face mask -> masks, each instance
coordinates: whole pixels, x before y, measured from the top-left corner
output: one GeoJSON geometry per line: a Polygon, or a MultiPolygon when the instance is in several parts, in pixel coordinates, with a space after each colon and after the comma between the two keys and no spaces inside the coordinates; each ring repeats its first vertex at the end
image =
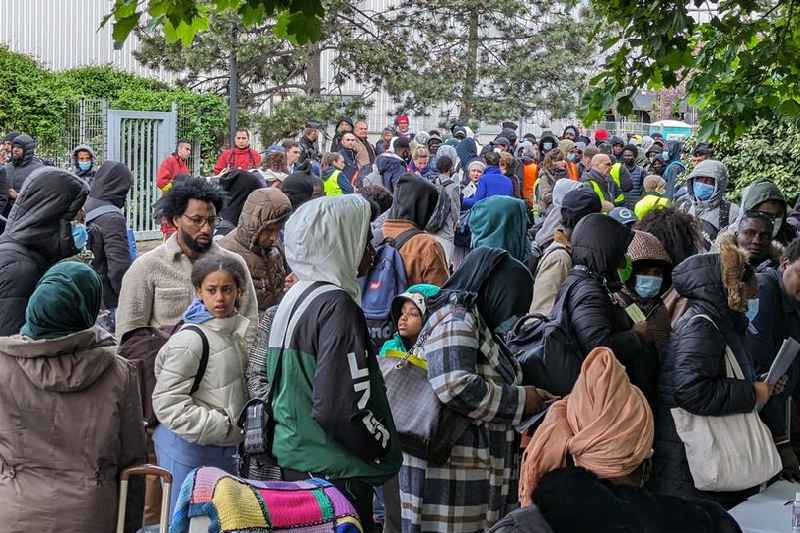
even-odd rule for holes
{"type": "Polygon", "coordinates": [[[502,154],[503,150],[501,148],[497,147],[496,146],[493,150],[495,153],[502,154]]]}
{"type": "Polygon", "coordinates": [[[542,147],[545,152],[546,152],[552,149],[553,148],[553,144],[548,142],[544,143],[543,143],[542,147]]]}
{"type": "Polygon", "coordinates": [[[759,301],[758,297],[753,299],[747,299],[747,310],[745,314],[750,322],[751,322],[757,317],[759,309],[759,301]]]}
{"type": "Polygon", "coordinates": [[[693,181],[693,192],[696,199],[701,201],[705,201],[711,198],[715,191],[717,187],[696,181],[693,181]]]}
{"type": "Polygon", "coordinates": [[[92,165],[91,161],[78,161],[78,166],[81,171],[86,171],[90,169],[92,165]]]}
{"type": "Polygon", "coordinates": [[[568,153],[566,159],[570,162],[576,162],[578,158],[577,154],[573,153],[568,153]]]}
{"type": "Polygon", "coordinates": [[[81,250],[86,246],[88,239],[88,234],[85,225],[80,223],[71,222],[71,228],[73,240],[75,245],[76,249],[81,250]]]}
{"type": "Polygon", "coordinates": [[[783,222],[783,218],[777,218],[779,219],[774,219],[773,225],[772,236],[773,241],[778,235],[782,227],[783,222]]]}
{"type": "Polygon", "coordinates": [[[636,277],[635,291],[642,299],[649,299],[658,295],[662,285],[662,278],[658,276],[638,275],[636,277]]]}
{"type": "Polygon", "coordinates": [[[618,272],[620,280],[624,284],[631,278],[633,270],[632,261],[629,255],[625,255],[625,264],[622,268],[618,268],[618,272]]]}
{"type": "Polygon", "coordinates": [[[662,151],[662,158],[665,160],[669,160],[669,152],[665,150],[666,151],[662,151]]]}

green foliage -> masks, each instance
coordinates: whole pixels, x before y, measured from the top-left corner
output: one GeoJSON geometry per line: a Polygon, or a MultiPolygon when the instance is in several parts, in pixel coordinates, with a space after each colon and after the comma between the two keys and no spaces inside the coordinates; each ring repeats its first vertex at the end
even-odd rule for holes
{"type": "MultiPolygon", "coordinates": [[[[4,88],[0,93],[0,131],[23,131],[33,136],[41,146],[58,147],[72,106],[83,98],[106,98],[110,108],[150,111],[170,111],[174,102],[178,107],[179,135],[201,142],[207,157],[213,155],[226,131],[227,107],[222,99],[212,94],[200,94],[184,89],[173,89],[162,83],[119,71],[111,67],[85,67],[57,73],[45,69],[29,56],[13,52],[0,45],[0,86],[4,88]]],[[[59,147],[65,151],[72,147],[59,147]]]]}
{"type": "Polygon", "coordinates": [[[372,103],[359,98],[350,98],[328,97],[323,98],[298,95],[282,101],[273,107],[269,115],[254,115],[253,119],[260,132],[263,146],[268,146],[287,138],[296,136],[304,127],[307,121],[314,121],[321,124],[332,123],[336,122],[339,117],[361,117],[366,109],[370,107],[372,103]]]}
{"type": "Polygon", "coordinates": [[[573,16],[570,4],[537,0],[496,0],[488,3],[481,0],[404,0],[376,19],[384,41],[402,43],[402,50],[391,51],[385,56],[377,57],[365,50],[362,57],[366,64],[362,70],[385,79],[385,87],[401,104],[401,108],[419,113],[441,104],[449,105],[449,116],[457,116],[462,120],[475,119],[487,121],[529,116],[536,110],[545,109],[559,117],[568,114],[577,107],[577,95],[586,76],[585,66],[591,65],[592,50],[588,43],[587,23],[573,16]]]}
{"type": "MultiPolygon", "coordinates": [[[[605,18],[601,25],[613,34],[602,43],[608,54],[602,72],[591,80],[591,87],[584,97],[583,122],[591,123],[601,118],[607,109],[615,107],[620,115],[629,115],[633,95],[641,88],[656,89],[678,87],[685,82],[689,102],[701,111],[701,137],[717,139],[722,133],[735,138],[762,119],[792,118],[800,116],[800,64],[796,59],[800,53],[800,32],[794,0],[775,0],[768,2],[755,2],[751,0],[730,0],[713,4],[719,12],[707,23],[698,23],[688,14],[689,3],[683,0],[592,0],[592,6],[605,18]]],[[[691,0],[698,8],[706,3],[702,0],[691,0]]]]}
{"type": "Polygon", "coordinates": [[[319,40],[321,35],[324,10],[320,0],[115,0],[111,13],[102,20],[101,26],[113,20],[112,36],[117,44],[121,44],[142,21],[149,18],[148,24],[152,27],[161,27],[169,43],[179,43],[185,47],[189,47],[198,33],[208,29],[210,16],[228,11],[235,10],[248,28],[272,19],[277,21],[273,30],[278,37],[288,39],[297,44],[302,44],[319,40]]]}
{"type": "Polygon", "coordinates": [[[715,156],[723,161],[727,166],[731,180],[730,190],[733,197],[739,198],[744,187],[754,182],[767,180],[775,183],[789,200],[800,194],[800,128],[795,124],[782,123],[778,124],[765,121],[761,121],[752,128],[734,139],[724,135],[715,148],[715,156]]]}
{"type": "Polygon", "coordinates": [[[70,87],[60,83],[58,76],[44,69],[30,56],[9,51],[7,47],[0,45],[0,85],[3,89],[0,93],[0,131],[25,131],[42,142],[55,142],[59,137],[64,117],[71,104],[79,100],[79,95],[70,87]]]}

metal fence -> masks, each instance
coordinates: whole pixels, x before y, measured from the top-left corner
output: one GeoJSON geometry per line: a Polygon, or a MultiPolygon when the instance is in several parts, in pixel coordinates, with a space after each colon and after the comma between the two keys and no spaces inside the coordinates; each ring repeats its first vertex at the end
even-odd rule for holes
{"type": "Polygon", "coordinates": [[[98,164],[105,160],[105,152],[107,141],[107,117],[108,105],[105,99],[83,99],[70,106],[64,117],[59,140],[54,143],[37,146],[37,155],[43,159],[51,162],[59,168],[69,168],[71,161],[71,154],[73,149],[80,144],[85,144],[91,146],[97,156],[98,164]]]}

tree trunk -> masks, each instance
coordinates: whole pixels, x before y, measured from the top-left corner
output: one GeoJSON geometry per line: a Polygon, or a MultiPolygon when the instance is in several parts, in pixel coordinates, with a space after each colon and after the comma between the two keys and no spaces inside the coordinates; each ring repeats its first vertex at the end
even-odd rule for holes
{"type": "Polygon", "coordinates": [[[315,43],[307,45],[306,82],[306,92],[308,96],[317,97],[321,95],[321,53],[319,44],[315,43]]]}
{"type": "Polygon", "coordinates": [[[473,102],[477,80],[478,42],[478,28],[479,18],[478,7],[475,5],[469,15],[469,21],[467,41],[466,75],[465,76],[459,115],[460,121],[465,122],[472,118],[473,108],[473,102]]]}
{"type": "Polygon", "coordinates": [[[238,92],[239,88],[237,52],[238,46],[238,29],[234,29],[231,49],[229,55],[229,81],[228,88],[229,110],[229,139],[230,147],[234,146],[235,135],[238,124],[238,92]]]}

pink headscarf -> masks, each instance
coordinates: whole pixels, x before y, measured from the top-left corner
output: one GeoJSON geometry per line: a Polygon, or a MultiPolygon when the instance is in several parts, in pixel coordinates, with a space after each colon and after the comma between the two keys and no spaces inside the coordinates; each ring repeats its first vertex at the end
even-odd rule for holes
{"type": "Polygon", "coordinates": [[[566,466],[566,455],[570,453],[576,465],[587,469],[602,478],[622,477],[635,471],[651,453],[654,435],[653,414],[642,392],[630,382],[624,369],[609,348],[598,347],[591,351],[583,363],[580,375],[569,395],[553,404],[525,450],[519,488],[520,503],[524,506],[530,505],[535,491],[542,477],[548,472],[566,466]]]}

